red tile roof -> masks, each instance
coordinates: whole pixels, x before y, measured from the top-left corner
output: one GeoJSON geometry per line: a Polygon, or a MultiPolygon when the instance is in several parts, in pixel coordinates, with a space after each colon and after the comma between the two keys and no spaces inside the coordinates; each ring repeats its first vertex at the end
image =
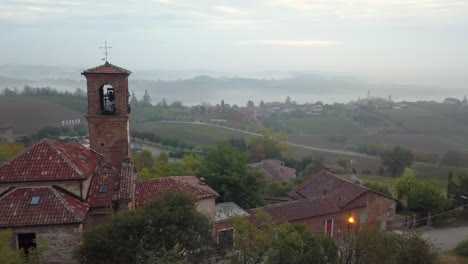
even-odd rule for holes
{"type": "Polygon", "coordinates": [[[172,176],[174,177],[169,177],[147,180],[143,180],[136,183],[135,196],[135,202],[136,206],[141,206],[146,204],[152,200],[161,197],[169,190],[175,191],[179,191],[192,194],[194,196],[199,199],[219,196],[216,192],[208,186],[200,183],[199,179],[194,176],[172,176]]]}
{"type": "Polygon", "coordinates": [[[323,215],[341,211],[342,210],[338,205],[337,200],[330,196],[325,196],[313,199],[303,199],[274,204],[259,208],[253,209],[251,211],[254,215],[256,211],[264,209],[268,213],[269,213],[272,218],[280,222],[285,222],[303,219],[321,215],[323,215]]]}
{"type": "Polygon", "coordinates": [[[101,159],[102,157],[86,148],[46,139],[43,139],[38,143],[20,153],[16,156],[0,166],[0,183],[11,182],[26,182],[64,180],[71,180],[84,179],[91,175],[91,174],[101,159]]]}
{"type": "Polygon", "coordinates": [[[0,227],[13,227],[37,225],[67,224],[72,223],[80,223],[84,220],[89,208],[87,204],[79,200],[68,194],[51,187],[17,187],[3,194],[0,198],[0,227]],[[39,205],[33,205],[30,204],[33,196],[40,196],[39,205]]]}
{"type": "Polygon", "coordinates": [[[295,175],[297,169],[287,167],[283,165],[284,163],[283,161],[272,159],[269,159],[260,161],[262,162],[249,164],[250,167],[258,169],[264,174],[267,179],[279,181],[284,182],[289,182],[295,175]]]}
{"type": "Polygon", "coordinates": [[[100,165],[94,172],[87,200],[87,203],[92,207],[98,207],[111,205],[114,198],[114,191],[117,195],[118,181],[119,171],[111,167],[104,165],[100,165]],[[104,185],[108,186],[106,192],[100,192],[100,186],[104,185]]]}
{"type": "Polygon", "coordinates": [[[111,64],[107,62],[105,64],[92,68],[86,70],[81,74],[96,73],[108,73],[123,74],[127,74],[127,75],[131,74],[131,71],[125,69],[111,64]]]}
{"type": "Polygon", "coordinates": [[[327,195],[334,197],[339,201],[339,206],[343,207],[356,199],[371,190],[363,186],[341,178],[326,171],[322,171],[315,175],[310,179],[304,182],[289,192],[288,196],[294,199],[300,199],[307,198],[311,199],[327,195]]]}
{"type": "Polygon", "coordinates": [[[123,163],[120,171],[118,185],[117,190],[118,188],[118,199],[121,200],[132,200],[134,192],[135,186],[134,182],[135,182],[136,169],[135,165],[133,161],[129,159],[128,159],[123,162],[123,163]]]}

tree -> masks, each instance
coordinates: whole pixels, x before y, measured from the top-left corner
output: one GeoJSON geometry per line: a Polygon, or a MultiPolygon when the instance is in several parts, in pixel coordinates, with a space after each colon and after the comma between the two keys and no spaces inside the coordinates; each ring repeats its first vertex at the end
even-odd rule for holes
{"type": "Polygon", "coordinates": [[[261,100],[259,104],[259,107],[264,108],[265,106],[265,104],[263,100],[261,100]]]}
{"type": "Polygon", "coordinates": [[[138,169],[148,168],[152,168],[153,164],[154,166],[155,161],[151,152],[147,150],[141,150],[141,151],[134,155],[133,158],[138,169]]]}
{"type": "Polygon", "coordinates": [[[452,199],[454,194],[454,185],[452,171],[449,171],[447,186],[447,199],[452,199]]]}
{"type": "Polygon", "coordinates": [[[458,173],[456,178],[453,182],[453,191],[452,200],[456,206],[464,206],[468,204],[468,200],[465,198],[468,197],[468,174],[466,173],[458,173]]]}
{"type": "Polygon", "coordinates": [[[406,167],[410,167],[413,161],[413,156],[410,150],[407,150],[397,145],[391,150],[388,150],[383,153],[381,158],[383,166],[386,167],[386,171],[390,172],[392,177],[396,177],[401,175],[406,167]]]}
{"type": "Polygon", "coordinates": [[[184,175],[190,175],[194,176],[199,175],[202,170],[203,163],[203,159],[199,156],[191,154],[188,154],[183,156],[180,164],[181,174],[184,175]]]}
{"type": "Polygon", "coordinates": [[[253,101],[249,100],[247,103],[247,107],[250,108],[256,107],[255,106],[255,105],[253,101]]]}
{"type": "Polygon", "coordinates": [[[178,174],[178,171],[175,165],[169,162],[169,157],[167,153],[163,152],[161,153],[160,153],[155,162],[153,166],[149,168],[145,167],[140,172],[140,177],[143,179],[162,178],[160,177],[174,176],[178,174]]]}
{"type": "Polygon", "coordinates": [[[203,263],[208,263],[214,254],[214,248],[211,225],[209,219],[203,214],[197,211],[194,197],[187,193],[167,192],[164,197],[153,201],[147,205],[125,213],[114,215],[110,224],[94,226],[84,231],[83,236],[83,243],[76,249],[75,258],[81,263],[117,263],[165,263],[203,263]]]}
{"type": "Polygon", "coordinates": [[[366,182],[362,185],[372,190],[379,192],[383,194],[385,194],[391,197],[392,197],[392,195],[388,187],[384,185],[377,183],[366,182]]]}
{"type": "Polygon", "coordinates": [[[289,147],[287,143],[287,138],[284,134],[280,133],[276,133],[266,128],[261,128],[262,137],[256,136],[252,136],[248,138],[249,146],[248,153],[249,157],[249,161],[254,162],[258,162],[264,159],[279,159],[282,157],[283,153],[287,151],[289,147]]]}
{"type": "Polygon", "coordinates": [[[233,201],[244,207],[255,207],[263,204],[261,195],[264,184],[263,176],[258,172],[253,170],[246,165],[247,161],[247,155],[236,148],[225,142],[219,143],[216,148],[209,150],[202,171],[199,175],[206,179],[207,184],[218,192],[222,201],[233,201]]]}
{"type": "Polygon", "coordinates": [[[290,96],[287,96],[285,100],[286,105],[287,104],[291,104],[292,102],[292,100],[290,96]]]}
{"type": "Polygon", "coordinates": [[[132,92],[130,101],[130,105],[134,107],[137,106],[139,106],[139,102],[133,90],[132,92]]]}
{"type": "MultiPolygon", "coordinates": [[[[76,88],[76,89],[73,95],[79,97],[85,97],[87,96],[86,92],[79,88],[76,88]]],[[[25,91],[26,89],[27,85],[26,87],[25,85],[25,91]]]]}
{"type": "Polygon", "coordinates": [[[145,88],[145,92],[143,97],[141,101],[140,100],[140,105],[142,106],[149,107],[147,106],[152,106],[151,102],[152,100],[152,99],[147,90],[145,88]]]}
{"type": "Polygon", "coordinates": [[[17,250],[13,250],[9,243],[13,237],[13,233],[9,230],[4,230],[0,231],[0,258],[2,261],[2,263],[9,264],[21,264],[25,263],[21,255],[21,251],[17,250]]]}
{"type": "Polygon", "coordinates": [[[20,144],[0,144],[0,164],[10,159],[20,152],[24,149],[24,146],[20,144]]]}

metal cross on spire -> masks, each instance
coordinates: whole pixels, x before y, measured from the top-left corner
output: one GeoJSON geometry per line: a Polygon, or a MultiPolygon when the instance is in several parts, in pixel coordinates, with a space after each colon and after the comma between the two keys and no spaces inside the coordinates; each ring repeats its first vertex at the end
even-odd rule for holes
{"type": "Polygon", "coordinates": [[[102,58],[102,60],[104,60],[107,64],[108,60],[108,57],[109,51],[107,50],[113,48],[109,46],[108,46],[106,41],[105,40],[105,45],[102,47],[99,48],[104,49],[104,52],[105,58],[102,58]]]}

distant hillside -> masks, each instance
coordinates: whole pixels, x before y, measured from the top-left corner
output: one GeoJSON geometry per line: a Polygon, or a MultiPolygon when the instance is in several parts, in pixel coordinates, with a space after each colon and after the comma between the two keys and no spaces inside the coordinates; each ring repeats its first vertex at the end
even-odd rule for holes
{"type": "Polygon", "coordinates": [[[17,135],[28,135],[37,133],[42,127],[50,125],[61,125],[62,120],[80,119],[82,124],[86,125],[86,120],[84,117],[84,113],[76,110],[72,110],[70,106],[82,104],[85,108],[87,106],[81,102],[76,102],[76,99],[71,98],[67,99],[52,98],[28,97],[13,97],[11,98],[0,98],[0,121],[14,125],[14,133],[17,135]],[[61,103],[70,105],[66,107],[61,103]]]}

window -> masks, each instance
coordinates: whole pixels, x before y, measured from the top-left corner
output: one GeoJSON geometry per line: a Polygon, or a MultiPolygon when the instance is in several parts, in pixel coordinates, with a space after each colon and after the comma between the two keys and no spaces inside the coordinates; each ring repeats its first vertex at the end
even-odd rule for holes
{"type": "Polygon", "coordinates": [[[31,198],[30,205],[33,206],[38,206],[40,201],[41,196],[37,195],[35,195],[31,198]]]}
{"type": "Polygon", "coordinates": [[[390,217],[393,215],[393,208],[392,210],[391,208],[387,210],[387,216],[390,217]]]}
{"type": "Polygon", "coordinates": [[[29,249],[34,248],[36,248],[36,244],[35,242],[36,238],[36,234],[34,233],[24,233],[22,234],[17,234],[17,246],[18,250],[23,250],[26,255],[29,253],[29,249]]]}
{"type": "Polygon", "coordinates": [[[108,185],[100,185],[99,188],[99,193],[107,193],[108,189],[108,185]]]}
{"type": "Polygon", "coordinates": [[[115,114],[115,92],[113,87],[109,85],[103,85],[100,90],[101,108],[102,113],[107,115],[111,115],[115,114]]]}
{"type": "Polygon", "coordinates": [[[325,235],[328,236],[332,237],[333,235],[333,218],[332,220],[328,220],[324,221],[325,225],[325,235]]]}
{"type": "Polygon", "coordinates": [[[362,223],[366,222],[366,213],[364,212],[363,211],[360,215],[360,222],[362,223]]]}
{"type": "Polygon", "coordinates": [[[382,220],[381,223],[380,227],[382,231],[383,229],[385,232],[387,224],[386,220],[382,220]]]}
{"type": "Polygon", "coordinates": [[[218,242],[220,246],[227,247],[232,247],[233,245],[234,240],[233,239],[233,229],[227,229],[225,230],[219,230],[218,233],[218,242]]]}

